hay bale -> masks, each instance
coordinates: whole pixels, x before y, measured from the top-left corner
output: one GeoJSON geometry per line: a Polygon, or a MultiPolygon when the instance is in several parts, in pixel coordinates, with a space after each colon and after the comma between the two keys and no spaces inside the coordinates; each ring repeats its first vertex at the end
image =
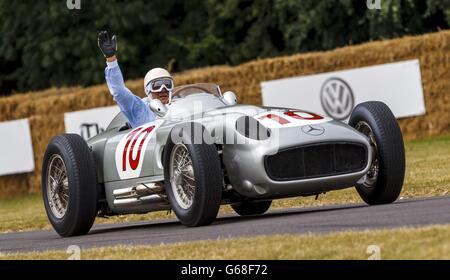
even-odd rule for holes
{"type": "MultiPolygon", "coordinates": [[[[409,36],[399,39],[371,42],[355,46],[350,46],[324,52],[316,52],[280,57],[254,60],[235,67],[225,66],[208,67],[176,73],[174,79],[178,85],[200,82],[213,82],[221,85],[222,90],[234,90],[241,103],[261,104],[261,92],[260,83],[264,81],[302,75],[308,75],[387,63],[418,58],[420,60],[424,93],[427,115],[398,120],[406,140],[450,133],[450,120],[449,116],[450,106],[450,30],[434,33],[413,37],[409,36]]],[[[113,105],[114,103],[105,84],[90,87],[52,88],[44,91],[21,94],[0,98],[0,121],[4,121],[29,117],[36,165],[36,169],[33,173],[0,177],[0,196],[39,191],[42,160],[47,144],[53,136],[64,132],[63,113],[67,112],[113,105]]],[[[142,79],[127,81],[127,87],[137,95],[144,97],[142,79]]]]}

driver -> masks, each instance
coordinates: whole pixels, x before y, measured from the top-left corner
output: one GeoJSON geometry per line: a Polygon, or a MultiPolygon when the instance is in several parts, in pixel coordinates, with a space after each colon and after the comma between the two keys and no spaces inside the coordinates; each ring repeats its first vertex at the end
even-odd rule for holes
{"type": "MultiPolygon", "coordinates": [[[[107,31],[101,31],[98,36],[98,45],[106,59],[107,66],[105,70],[105,76],[108,88],[111,94],[121,110],[128,120],[131,127],[137,127],[154,120],[156,115],[150,109],[147,103],[137,96],[132,93],[125,85],[124,80],[118,62],[116,55],[117,49],[117,39],[115,35],[110,38],[107,31]]],[[[154,99],[158,99],[164,104],[169,103],[169,91],[174,88],[174,82],[172,77],[167,70],[160,68],[153,68],[145,75],[144,82],[144,90],[149,100],[154,99]]]]}

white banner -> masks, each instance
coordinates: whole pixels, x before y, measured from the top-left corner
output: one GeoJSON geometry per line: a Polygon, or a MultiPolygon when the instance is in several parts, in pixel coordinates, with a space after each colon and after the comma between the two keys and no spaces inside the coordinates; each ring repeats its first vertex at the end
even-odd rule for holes
{"type": "Polygon", "coordinates": [[[17,120],[0,123],[0,176],[12,174],[24,173],[33,171],[35,167],[34,162],[34,158],[31,135],[29,125],[28,119],[20,119],[22,120],[17,120]]]}
{"type": "Polygon", "coordinates": [[[118,106],[111,106],[109,107],[105,107],[73,112],[67,113],[64,114],[64,118],[65,126],[66,133],[75,133],[80,135],[86,140],[92,137],[105,130],[112,120],[117,114],[120,110],[118,106]]]}
{"type": "Polygon", "coordinates": [[[381,101],[387,104],[397,118],[421,115],[425,114],[425,109],[419,59],[407,61],[326,73],[262,82],[262,98],[264,106],[284,107],[302,109],[331,117],[335,119],[344,120],[348,119],[354,106],[365,101],[381,101]]]}

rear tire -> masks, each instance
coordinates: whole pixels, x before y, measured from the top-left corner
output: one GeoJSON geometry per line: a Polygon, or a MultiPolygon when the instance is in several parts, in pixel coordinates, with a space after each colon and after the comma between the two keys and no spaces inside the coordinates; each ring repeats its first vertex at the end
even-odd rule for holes
{"type": "Polygon", "coordinates": [[[168,199],[176,215],[182,224],[191,227],[207,225],[211,223],[216,219],[220,206],[222,194],[223,180],[223,176],[218,152],[214,144],[207,144],[202,136],[201,143],[196,143],[194,137],[194,133],[204,133],[204,127],[196,123],[188,123],[181,126],[174,127],[168,138],[164,151],[164,168],[165,188],[168,199]],[[177,167],[177,158],[179,152],[187,163],[181,168],[177,167]],[[173,140],[171,135],[179,135],[180,139],[173,140]]]}
{"type": "Polygon", "coordinates": [[[264,214],[270,207],[272,202],[273,201],[270,200],[266,201],[245,201],[233,204],[231,204],[231,206],[235,212],[241,216],[255,215],[259,215],[264,214]]]}
{"type": "Polygon", "coordinates": [[[48,218],[54,229],[60,236],[65,237],[87,234],[94,223],[97,211],[97,197],[98,191],[95,165],[93,156],[89,148],[83,138],[75,134],[63,134],[53,138],[48,145],[44,156],[42,172],[42,190],[44,203],[48,218]]]}
{"type": "Polygon", "coordinates": [[[372,144],[375,156],[371,168],[368,173],[359,184],[356,185],[356,189],[363,200],[370,205],[385,204],[393,202],[397,199],[402,189],[405,171],[405,163],[404,144],[400,128],[393,114],[387,105],[381,102],[375,101],[371,101],[358,104],[353,111],[349,121],[350,125],[364,134],[368,137],[372,144]]]}

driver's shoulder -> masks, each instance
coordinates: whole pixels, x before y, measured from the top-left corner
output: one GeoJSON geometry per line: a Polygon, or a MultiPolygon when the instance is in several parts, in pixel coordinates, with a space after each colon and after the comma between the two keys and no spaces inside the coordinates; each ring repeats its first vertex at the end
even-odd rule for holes
{"type": "Polygon", "coordinates": [[[148,97],[144,97],[140,99],[146,104],[149,105],[150,103],[150,99],[148,97]]]}

